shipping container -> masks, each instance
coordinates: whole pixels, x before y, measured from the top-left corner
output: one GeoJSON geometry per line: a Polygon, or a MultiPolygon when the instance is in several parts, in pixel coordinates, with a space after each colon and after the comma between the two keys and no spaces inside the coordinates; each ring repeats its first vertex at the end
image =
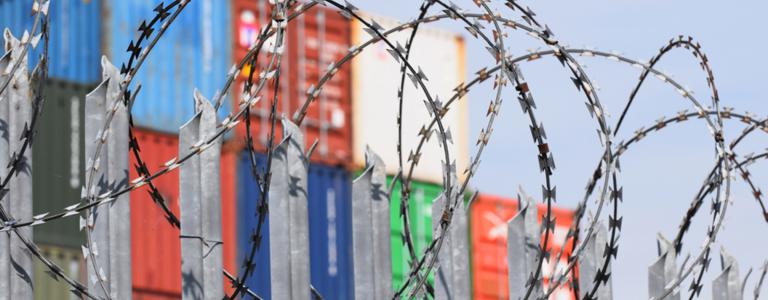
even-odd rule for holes
{"type": "MultiPolygon", "coordinates": [[[[351,230],[351,179],[349,173],[342,168],[328,166],[317,164],[310,164],[308,173],[308,199],[311,285],[326,299],[351,299],[353,294],[351,230]]],[[[251,236],[256,227],[258,218],[256,211],[260,197],[259,190],[251,169],[249,153],[244,151],[239,157],[238,170],[238,251],[237,257],[241,260],[247,256],[251,248],[251,236]]],[[[256,270],[247,282],[248,286],[264,299],[271,299],[269,276],[269,221],[267,217],[266,226],[261,229],[263,236],[261,246],[255,260],[256,270]]],[[[260,153],[257,157],[258,166],[262,172],[265,166],[266,156],[260,153]]]]}
{"type": "MultiPolygon", "coordinates": [[[[397,152],[398,133],[397,129],[398,91],[400,80],[400,63],[389,54],[386,43],[378,42],[362,51],[352,62],[353,152],[355,168],[362,168],[365,164],[364,150],[368,145],[385,161],[388,175],[398,173],[399,163],[397,152]]],[[[408,60],[416,62],[428,79],[425,83],[431,96],[445,103],[454,95],[453,90],[464,81],[465,71],[464,42],[460,35],[423,25],[419,30],[408,60]]],[[[416,89],[407,77],[403,92],[402,142],[403,160],[407,159],[410,151],[415,150],[421,137],[419,133],[422,126],[428,126],[431,119],[423,101],[426,99],[422,89],[416,89]]],[[[459,102],[453,104],[442,120],[446,130],[450,129],[453,140],[449,145],[452,160],[456,161],[458,174],[462,175],[469,159],[468,146],[468,101],[464,95],[459,102]]],[[[432,138],[424,145],[419,163],[413,174],[414,179],[434,183],[442,183],[444,152],[438,138],[432,138]]],[[[352,43],[357,47],[371,38],[360,21],[353,21],[352,26],[352,43]]],[[[407,30],[388,36],[391,42],[406,45],[411,30],[407,30]]],[[[386,29],[398,26],[396,21],[380,17],[371,17],[386,29]]]]}
{"type": "MultiPolygon", "coordinates": [[[[470,228],[473,284],[472,284],[474,299],[482,300],[499,299],[509,299],[507,259],[507,222],[518,213],[518,199],[508,198],[480,193],[470,206],[470,228]]],[[[574,218],[573,211],[553,206],[552,211],[556,219],[555,233],[550,238],[550,244],[553,251],[553,257],[562,249],[567,249],[559,261],[553,266],[551,262],[545,261],[543,272],[545,287],[553,271],[568,264],[567,260],[572,244],[572,238],[566,242],[565,238],[574,218]]],[[[574,299],[572,290],[562,287],[552,294],[550,299],[574,299]]],[[[537,204],[539,224],[546,213],[546,204],[541,203],[537,204]]]]}
{"type": "MultiPolygon", "coordinates": [[[[92,84],[101,80],[101,71],[99,63],[101,55],[102,21],[101,15],[102,1],[64,0],[50,1],[49,11],[50,21],[50,35],[48,73],[49,77],[84,84],[92,84]]],[[[0,2],[0,29],[8,27],[17,38],[21,37],[26,29],[31,32],[35,17],[32,13],[33,0],[5,0],[0,2]]],[[[42,40],[37,48],[31,51],[29,55],[31,65],[37,63],[39,55],[42,51],[42,40]]]]}
{"type": "MultiPolygon", "coordinates": [[[[82,256],[82,251],[78,248],[71,248],[47,245],[43,244],[38,244],[39,251],[42,255],[55,264],[70,278],[82,283],[86,282],[87,273],[85,262],[82,256]]],[[[70,299],[74,300],[82,299],[69,291],[73,288],[63,280],[59,279],[55,279],[49,276],[49,268],[37,259],[34,259],[34,271],[33,278],[35,299],[70,299]]]]}
{"type": "MultiPolygon", "coordinates": [[[[175,299],[181,297],[181,265],[179,231],[168,222],[158,204],[154,203],[148,192],[149,188],[145,186],[131,193],[131,220],[133,285],[134,299],[175,299]]],[[[236,275],[234,237],[234,211],[235,187],[234,154],[228,150],[232,146],[224,144],[221,165],[222,221],[222,230],[224,253],[224,268],[236,275]]],[[[133,131],[140,145],[142,157],[149,170],[153,173],[160,169],[165,162],[178,155],[179,141],[177,136],[143,129],[133,131]]],[[[179,173],[175,170],[152,181],[175,215],[179,216],[178,198],[179,194],[179,173]]],[[[135,169],[130,169],[130,179],[138,176],[135,169]]],[[[135,158],[131,156],[131,166],[136,164],[135,158]]],[[[231,284],[223,282],[228,289],[231,284]]]]}
{"type": "MultiPolygon", "coordinates": [[[[412,181],[411,183],[408,212],[409,214],[410,230],[417,258],[421,258],[424,251],[432,240],[432,203],[439,196],[442,191],[442,186],[424,182],[412,181]]],[[[390,209],[391,237],[392,269],[392,285],[396,292],[404,283],[410,271],[411,261],[409,251],[404,239],[403,220],[400,212],[401,191],[399,182],[397,182],[391,196],[390,209]]],[[[430,284],[434,284],[434,279],[432,274],[428,279],[430,284]]],[[[387,180],[387,184],[391,186],[392,176],[388,176],[387,180]]]]}
{"type": "MultiPolygon", "coordinates": [[[[189,2],[184,10],[176,19],[153,49],[147,60],[134,79],[134,83],[141,83],[142,87],[132,108],[134,124],[162,131],[177,133],[179,127],[194,115],[193,93],[196,88],[204,95],[210,99],[222,88],[232,62],[230,43],[231,38],[230,13],[230,1],[199,0],[189,2]]],[[[156,14],[154,10],[160,2],[156,0],[110,0],[104,2],[104,43],[108,57],[117,66],[128,61],[129,55],[126,51],[131,41],[135,39],[140,24],[145,20],[149,21],[156,14]]],[[[229,112],[229,101],[224,101],[225,106],[218,112],[222,118],[229,112]]]]}
{"type": "MultiPolygon", "coordinates": [[[[318,4],[291,22],[285,39],[286,51],[281,67],[280,85],[277,90],[278,98],[277,116],[292,117],[301,107],[307,98],[306,92],[312,86],[317,86],[320,78],[329,65],[343,57],[350,45],[349,22],[334,10],[318,4]]],[[[351,156],[350,91],[350,66],[344,65],[323,88],[316,99],[310,105],[302,126],[307,147],[317,140],[318,146],[310,159],[314,162],[330,165],[349,165],[351,156]]],[[[259,31],[271,21],[268,0],[233,0],[234,33],[234,62],[240,62],[254,44],[259,31]]],[[[260,94],[262,100],[251,108],[251,133],[254,139],[254,149],[265,152],[270,128],[269,115],[275,91],[273,84],[267,83],[260,94]]],[[[258,78],[259,71],[267,67],[269,62],[267,54],[269,46],[265,46],[258,58],[254,78],[258,78]]],[[[244,68],[235,84],[234,95],[241,95],[251,67],[244,68]]],[[[245,123],[237,128],[238,137],[245,137],[245,123]]],[[[275,130],[279,140],[282,130],[279,124],[275,130]]],[[[233,97],[235,101],[240,101],[239,97],[233,97]]],[[[237,140],[242,142],[243,138],[237,140]]]]}
{"type": "MultiPolygon", "coordinates": [[[[48,212],[57,212],[70,205],[81,202],[80,193],[84,178],[84,152],[82,146],[84,142],[84,103],[85,95],[90,92],[93,86],[49,79],[44,86],[45,102],[37,126],[37,134],[32,149],[33,165],[33,210],[36,215],[48,212]]],[[[72,248],[79,248],[84,240],[84,234],[80,232],[78,218],[70,217],[34,227],[34,240],[39,243],[72,248]]]]}

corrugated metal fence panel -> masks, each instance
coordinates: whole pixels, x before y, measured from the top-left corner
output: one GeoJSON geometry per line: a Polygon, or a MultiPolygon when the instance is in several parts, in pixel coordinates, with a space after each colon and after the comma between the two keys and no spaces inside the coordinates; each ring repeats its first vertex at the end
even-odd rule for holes
{"type": "MultiPolygon", "coordinates": [[[[388,174],[397,174],[399,166],[397,151],[397,93],[400,81],[400,63],[389,54],[385,43],[379,42],[362,51],[352,62],[353,146],[354,164],[357,169],[365,166],[365,150],[368,145],[383,158],[388,174]]],[[[453,89],[464,81],[464,41],[459,35],[425,26],[420,27],[409,59],[416,62],[428,79],[425,84],[434,101],[436,96],[445,104],[454,94],[453,89]]],[[[410,150],[415,150],[421,137],[418,133],[422,126],[428,125],[432,120],[424,104],[425,97],[422,88],[416,89],[407,77],[404,87],[402,129],[402,148],[405,161],[410,150]]],[[[443,125],[452,132],[453,144],[448,143],[451,154],[451,159],[456,161],[456,165],[459,176],[463,176],[470,156],[468,136],[469,120],[468,116],[469,108],[468,99],[464,98],[452,105],[449,111],[442,119],[443,125]]],[[[422,154],[419,165],[414,171],[413,179],[434,183],[442,183],[444,153],[438,139],[433,138],[422,147],[422,154]]],[[[358,46],[371,38],[360,21],[353,21],[351,34],[353,45],[358,46]]],[[[390,40],[405,46],[410,35],[410,29],[389,36],[390,40]]],[[[396,21],[380,17],[372,17],[387,30],[398,25],[396,21]]]]}
{"type": "MultiPolygon", "coordinates": [[[[417,256],[420,258],[424,250],[432,240],[432,233],[431,212],[432,203],[442,191],[442,187],[434,184],[415,181],[412,181],[408,212],[409,213],[410,229],[417,256]]],[[[391,208],[391,223],[392,277],[393,275],[392,285],[395,290],[399,289],[407,278],[410,268],[410,258],[407,246],[404,241],[403,222],[400,212],[401,191],[399,181],[395,186],[391,199],[390,210],[391,208]]],[[[388,185],[391,184],[392,176],[387,176],[388,185]]],[[[433,276],[430,275],[429,282],[434,283],[433,276]]]]}
{"type": "MultiPolygon", "coordinates": [[[[86,282],[86,267],[85,262],[82,257],[82,252],[77,248],[71,249],[69,248],[38,244],[40,251],[43,255],[61,268],[63,272],[71,278],[81,282],[86,282]]],[[[50,277],[46,272],[49,269],[37,259],[35,260],[34,281],[34,299],[68,299],[75,300],[80,298],[69,292],[71,288],[67,283],[62,280],[56,280],[50,277]]]]}
{"type": "MultiPolygon", "coordinates": [[[[49,77],[81,83],[94,83],[99,81],[101,77],[99,63],[101,55],[102,20],[101,15],[101,1],[67,0],[51,1],[49,11],[50,17],[49,72],[49,77]]],[[[18,38],[23,34],[24,30],[31,31],[34,21],[34,15],[30,15],[33,1],[29,0],[5,0],[0,2],[0,29],[8,26],[18,38]]],[[[42,42],[36,50],[30,53],[30,63],[35,64],[42,49],[42,42]]]]}
{"type": "MultiPolygon", "coordinates": [[[[303,15],[293,20],[289,26],[286,40],[286,56],[282,62],[280,86],[277,90],[279,98],[277,110],[279,116],[292,117],[294,113],[300,109],[306,99],[306,92],[312,85],[317,86],[320,76],[326,71],[329,64],[338,60],[345,55],[350,44],[350,23],[333,9],[319,5],[312,8],[303,15]]],[[[351,67],[347,64],[342,67],[324,87],[314,102],[310,104],[307,115],[302,124],[305,140],[308,146],[318,139],[318,146],[311,159],[314,162],[330,165],[350,165],[351,151],[351,104],[350,93],[351,67]]],[[[243,59],[255,40],[257,34],[263,25],[271,21],[268,0],[234,0],[233,5],[234,49],[234,61],[238,62],[243,59]]],[[[261,92],[262,100],[253,107],[251,129],[254,139],[254,149],[264,152],[269,130],[268,116],[275,90],[272,84],[267,84],[261,92]]],[[[245,67],[235,84],[236,95],[240,95],[250,69],[245,67]]],[[[263,69],[269,64],[269,57],[264,54],[268,48],[264,48],[256,66],[263,69]]],[[[240,137],[245,136],[245,126],[240,125],[237,132],[240,137]]],[[[283,130],[278,126],[275,132],[279,133],[283,130]]]]}
{"type": "MultiPolygon", "coordinates": [[[[348,299],[352,297],[351,232],[351,180],[348,173],[343,169],[314,164],[310,164],[308,182],[309,202],[311,283],[325,299],[348,299]]],[[[250,238],[257,225],[256,207],[260,197],[257,186],[250,167],[250,159],[246,151],[239,156],[238,171],[238,250],[237,258],[242,259],[248,255],[251,247],[250,238]]],[[[256,270],[246,284],[264,299],[271,299],[269,283],[269,238],[266,234],[269,230],[269,219],[262,229],[263,237],[261,247],[256,256],[256,270]]],[[[257,158],[259,168],[264,168],[265,156],[261,153],[257,158]]]]}
{"type": "MultiPolygon", "coordinates": [[[[134,299],[175,299],[181,297],[181,266],[179,229],[171,226],[166,220],[162,211],[153,201],[148,193],[149,189],[145,186],[131,193],[131,220],[133,275],[134,299]]],[[[231,273],[236,274],[235,220],[234,216],[235,202],[235,165],[236,155],[226,143],[222,148],[221,172],[222,218],[222,234],[224,245],[224,266],[231,273]]],[[[142,129],[134,131],[141,147],[142,156],[149,170],[154,173],[166,162],[178,154],[178,136],[142,129]]],[[[179,216],[178,198],[179,194],[179,173],[175,170],[170,173],[157,178],[153,182],[174,213],[179,216]]],[[[137,174],[133,168],[130,171],[130,178],[136,178],[137,174]]],[[[135,160],[131,154],[131,165],[135,165],[135,160]]],[[[231,284],[224,283],[227,289],[231,284]]]]}
{"type": "MultiPolygon", "coordinates": [[[[470,209],[471,249],[474,299],[482,300],[501,299],[507,299],[509,294],[507,279],[508,274],[506,252],[507,222],[518,212],[518,199],[507,198],[480,193],[470,209]]],[[[550,237],[552,249],[556,252],[564,248],[570,249],[572,241],[564,244],[565,236],[570,225],[573,221],[573,211],[561,208],[553,207],[553,213],[556,218],[556,227],[554,236],[550,237]]],[[[571,290],[562,288],[553,293],[550,299],[573,299],[571,290]]],[[[546,212],[546,204],[538,203],[538,217],[540,223],[546,212]]],[[[567,250],[559,262],[561,266],[567,264],[567,256],[571,253],[567,250]]],[[[546,268],[543,274],[546,283],[551,275],[551,268],[546,268]]],[[[551,264],[544,264],[551,267],[551,264]]]]}
{"type": "MultiPolygon", "coordinates": [[[[178,128],[194,115],[193,92],[196,87],[208,98],[212,98],[217,90],[223,87],[227,73],[232,63],[230,48],[223,45],[230,45],[231,34],[230,23],[230,1],[201,0],[191,1],[160,40],[135,78],[134,82],[142,84],[142,88],[133,107],[133,119],[135,124],[167,132],[178,132],[178,128]]],[[[110,15],[105,40],[111,60],[119,64],[128,58],[127,47],[136,34],[136,30],[141,22],[149,19],[156,13],[152,10],[160,3],[155,0],[111,0],[105,2],[110,15]]],[[[220,117],[224,117],[229,110],[231,101],[224,101],[225,106],[219,112],[220,117]]]]}
{"type": "MultiPolygon", "coordinates": [[[[50,79],[45,86],[46,103],[38,124],[35,145],[32,149],[34,158],[33,169],[33,208],[35,214],[59,211],[67,206],[80,202],[80,191],[84,178],[84,154],[82,146],[84,142],[83,130],[85,94],[91,91],[92,86],[88,86],[50,79]]],[[[67,218],[34,227],[34,238],[36,242],[79,249],[82,244],[84,235],[79,230],[78,218],[67,218]]]]}

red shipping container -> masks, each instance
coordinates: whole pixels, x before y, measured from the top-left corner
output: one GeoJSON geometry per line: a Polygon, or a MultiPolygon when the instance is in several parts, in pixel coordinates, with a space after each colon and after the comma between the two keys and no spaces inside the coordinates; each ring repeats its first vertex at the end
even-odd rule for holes
{"type": "MultiPolygon", "coordinates": [[[[472,205],[470,214],[473,287],[474,300],[509,299],[507,260],[506,247],[507,222],[517,214],[518,206],[517,199],[508,198],[484,194],[479,194],[472,205]]],[[[553,206],[552,212],[556,219],[555,233],[548,238],[553,259],[561,249],[565,248],[566,250],[557,266],[553,266],[549,261],[545,261],[543,269],[544,285],[546,287],[553,270],[567,266],[567,260],[573,242],[570,238],[566,243],[565,238],[574,217],[573,211],[553,206]]],[[[550,299],[574,299],[573,293],[569,288],[561,287],[551,295],[550,299]]],[[[537,204],[539,224],[546,213],[546,204],[537,204]]]]}
{"type": "MultiPolygon", "coordinates": [[[[144,186],[130,193],[131,201],[131,236],[133,295],[133,299],[179,299],[181,295],[181,266],[179,230],[168,223],[161,208],[154,202],[148,193],[148,187],[144,186]]],[[[235,161],[236,157],[232,145],[224,144],[222,148],[221,169],[222,229],[225,269],[236,275],[235,219],[234,214],[236,178],[235,161]]],[[[157,172],[165,162],[178,155],[178,136],[141,129],[136,129],[134,133],[139,143],[143,159],[151,173],[157,172]]],[[[154,180],[153,183],[176,216],[179,216],[178,198],[179,194],[179,174],[177,169],[154,180]]],[[[130,179],[138,176],[135,170],[130,169],[130,179]]],[[[231,292],[231,284],[223,282],[227,292],[231,292]]],[[[130,159],[131,167],[137,162],[131,154],[130,159]]]]}
{"type": "MultiPolygon", "coordinates": [[[[350,23],[335,10],[323,6],[317,5],[289,23],[285,43],[285,51],[281,66],[281,76],[278,91],[277,117],[284,116],[291,118],[301,107],[307,98],[306,92],[312,85],[316,86],[329,65],[336,62],[346,54],[350,45],[350,23]]],[[[351,79],[350,66],[346,63],[323,87],[320,93],[310,105],[302,124],[307,147],[318,141],[317,147],[311,157],[311,161],[329,165],[351,166],[351,79]]],[[[271,22],[268,0],[237,0],[233,1],[234,43],[233,56],[236,64],[244,58],[264,25],[271,22]]],[[[262,90],[260,102],[254,105],[251,110],[251,133],[254,139],[254,148],[260,152],[265,152],[270,128],[269,116],[272,100],[275,95],[274,82],[270,79],[262,90]]],[[[249,74],[250,66],[246,66],[236,81],[233,90],[235,107],[239,107],[245,80],[249,74]]],[[[259,55],[254,74],[255,83],[258,83],[258,74],[268,66],[270,58],[267,54],[271,46],[265,45],[259,55]]],[[[244,144],[245,128],[244,122],[237,127],[235,141],[240,144],[244,144]]],[[[279,120],[275,130],[276,135],[275,144],[280,141],[282,129],[279,120]]]]}

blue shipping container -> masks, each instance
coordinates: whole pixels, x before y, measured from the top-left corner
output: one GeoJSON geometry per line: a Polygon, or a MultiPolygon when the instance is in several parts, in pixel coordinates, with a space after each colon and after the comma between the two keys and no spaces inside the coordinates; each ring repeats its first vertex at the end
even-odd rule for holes
{"type": "MultiPolygon", "coordinates": [[[[353,294],[351,223],[351,175],[344,169],[315,164],[310,164],[308,177],[309,193],[310,261],[311,283],[325,299],[351,299],[353,294]]],[[[238,163],[238,227],[238,258],[242,259],[249,254],[251,246],[250,240],[257,224],[257,216],[256,211],[259,194],[255,179],[251,172],[249,155],[245,151],[240,157],[238,163]]],[[[263,237],[260,249],[256,256],[256,270],[247,282],[248,286],[264,299],[271,299],[269,280],[269,239],[267,235],[269,228],[268,221],[262,229],[263,237]]],[[[258,155],[257,162],[262,171],[265,166],[265,155],[258,155]]]]}
{"type": "MultiPolygon", "coordinates": [[[[231,49],[231,1],[205,0],[190,1],[153,49],[133,82],[143,84],[132,110],[134,123],[138,126],[169,132],[178,132],[179,127],[194,115],[193,94],[195,88],[211,100],[217,91],[222,88],[232,62],[231,49]]],[[[137,37],[137,30],[143,20],[149,21],[157,13],[152,10],[159,4],[158,0],[110,0],[105,2],[108,21],[104,30],[110,34],[104,36],[111,61],[118,67],[130,57],[126,51],[130,42],[137,37]]],[[[222,118],[229,112],[230,101],[225,100],[220,111],[222,118]]]]}
{"type": "MultiPolygon", "coordinates": [[[[76,83],[90,84],[100,81],[101,77],[100,58],[102,54],[101,48],[102,26],[101,11],[102,1],[66,0],[50,1],[49,13],[50,17],[49,69],[49,77],[76,83]]],[[[17,38],[21,38],[25,29],[31,33],[35,17],[32,13],[33,0],[1,0],[0,5],[0,29],[8,27],[17,38]]],[[[29,53],[29,57],[31,65],[37,64],[39,56],[42,52],[43,44],[42,40],[37,48],[29,53]]]]}

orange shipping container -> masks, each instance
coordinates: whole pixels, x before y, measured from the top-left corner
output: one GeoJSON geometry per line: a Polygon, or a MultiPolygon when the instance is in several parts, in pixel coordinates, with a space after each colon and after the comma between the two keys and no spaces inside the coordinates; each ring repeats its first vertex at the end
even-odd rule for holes
{"type": "MultiPolygon", "coordinates": [[[[479,194],[472,205],[470,214],[473,287],[474,299],[480,300],[503,299],[509,299],[507,259],[506,255],[507,231],[507,222],[517,214],[519,200],[515,199],[483,194],[479,194]]],[[[544,285],[546,286],[554,270],[567,265],[567,260],[573,240],[564,241],[574,216],[571,210],[553,207],[552,211],[557,220],[554,235],[549,236],[553,259],[562,248],[567,249],[558,264],[553,266],[549,261],[545,261],[543,269],[544,285]]],[[[553,293],[550,299],[574,299],[572,290],[562,287],[553,293]]],[[[546,213],[546,205],[539,203],[538,208],[539,224],[546,213]]]]}
{"type": "MultiPolygon", "coordinates": [[[[350,45],[350,23],[336,11],[319,4],[292,21],[288,27],[285,42],[285,51],[280,70],[281,74],[279,85],[276,91],[273,80],[268,81],[260,93],[261,99],[251,110],[251,133],[254,139],[254,148],[261,153],[265,151],[270,128],[269,115],[273,98],[278,92],[277,117],[284,116],[291,118],[301,107],[307,98],[306,92],[312,86],[316,86],[329,65],[341,59],[347,52],[350,45]]],[[[311,158],[312,161],[330,165],[349,165],[351,156],[350,95],[350,68],[348,64],[340,68],[330,81],[328,81],[310,106],[302,125],[308,147],[317,140],[318,144],[311,158]]],[[[267,0],[233,0],[234,44],[233,56],[236,64],[244,58],[265,24],[269,23],[271,14],[267,0]]],[[[270,59],[268,52],[271,46],[265,45],[259,55],[253,81],[258,82],[258,74],[268,66],[270,59]]],[[[249,74],[250,66],[246,66],[243,70],[233,86],[234,101],[240,102],[245,80],[249,74]]],[[[245,136],[245,127],[244,122],[236,129],[237,137],[236,142],[242,144],[245,136]]],[[[279,142],[282,130],[278,120],[275,144],[279,142]]]]}
{"type": "MultiPolygon", "coordinates": [[[[181,266],[179,229],[172,226],[166,219],[162,210],[148,194],[149,188],[145,186],[131,193],[131,235],[133,299],[179,299],[181,295],[181,266]]],[[[224,241],[224,266],[231,273],[236,273],[234,208],[235,190],[235,152],[230,145],[226,144],[222,147],[221,169],[222,223],[222,234],[224,241]]],[[[141,129],[136,129],[134,133],[139,143],[143,160],[151,173],[157,172],[169,159],[178,155],[178,136],[141,129]]],[[[152,181],[177,217],[179,215],[178,199],[179,195],[179,172],[175,170],[152,181]]],[[[130,179],[138,176],[135,170],[130,169],[130,179]]],[[[131,154],[130,163],[133,167],[137,162],[131,154]]],[[[231,285],[223,283],[228,290],[231,285]]]]}

